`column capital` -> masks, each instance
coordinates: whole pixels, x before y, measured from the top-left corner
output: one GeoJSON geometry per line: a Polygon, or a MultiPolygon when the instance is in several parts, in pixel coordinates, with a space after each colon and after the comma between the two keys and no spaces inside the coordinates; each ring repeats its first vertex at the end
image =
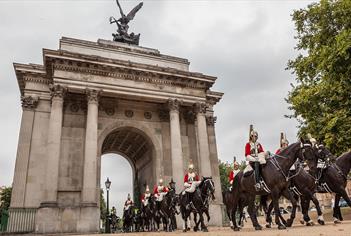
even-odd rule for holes
{"type": "Polygon", "coordinates": [[[61,99],[61,101],[64,97],[67,91],[67,88],[62,86],[63,85],[55,84],[57,85],[52,84],[51,83],[49,87],[50,91],[50,94],[52,99],[61,99]]]}
{"type": "Polygon", "coordinates": [[[32,110],[36,108],[38,104],[39,100],[39,97],[25,96],[21,96],[21,101],[22,107],[23,109],[32,110]]]}
{"type": "Polygon", "coordinates": [[[206,116],[206,121],[208,126],[214,126],[215,122],[216,123],[217,118],[218,117],[214,116],[210,115],[212,116],[206,116]]]}
{"type": "Polygon", "coordinates": [[[194,107],[194,109],[195,113],[200,114],[205,114],[206,112],[206,110],[208,106],[205,102],[198,102],[193,105],[194,107]]]}
{"type": "Polygon", "coordinates": [[[182,103],[182,101],[177,99],[170,99],[172,98],[168,99],[168,100],[167,104],[170,111],[179,111],[179,108],[182,103]]]}
{"type": "Polygon", "coordinates": [[[92,89],[86,89],[86,91],[88,103],[98,103],[99,99],[100,91],[92,89]]]}

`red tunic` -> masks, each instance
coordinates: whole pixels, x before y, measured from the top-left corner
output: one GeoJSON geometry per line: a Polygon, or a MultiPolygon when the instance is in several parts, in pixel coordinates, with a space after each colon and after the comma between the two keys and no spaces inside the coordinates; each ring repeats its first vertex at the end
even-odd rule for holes
{"type": "MultiPolygon", "coordinates": [[[[159,186],[155,186],[154,189],[154,194],[159,194],[160,193],[158,189],[159,186]]],[[[165,186],[164,185],[161,192],[168,192],[169,191],[167,187],[165,186]]]]}
{"type": "MultiPolygon", "coordinates": [[[[245,147],[245,157],[247,157],[247,156],[252,154],[251,151],[251,147],[250,142],[248,142],[245,147]]],[[[256,144],[258,145],[258,153],[264,152],[262,145],[260,143],[256,144]]]]}
{"type": "Polygon", "coordinates": [[[229,178],[229,182],[233,181],[235,177],[235,174],[233,170],[231,172],[230,170],[229,178]]]}
{"type": "Polygon", "coordinates": [[[196,173],[194,179],[191,180],[189,177],[189,176],[188,172],[184,177],[184,183],[192,183],[194,181],[199,181],[199,177],[196,173]]]}
{"type": "Polygon", "coordinates": [[[276,150],[275,154],[279,155],[281,151],[281,148],[280,148],[276,150]]]}

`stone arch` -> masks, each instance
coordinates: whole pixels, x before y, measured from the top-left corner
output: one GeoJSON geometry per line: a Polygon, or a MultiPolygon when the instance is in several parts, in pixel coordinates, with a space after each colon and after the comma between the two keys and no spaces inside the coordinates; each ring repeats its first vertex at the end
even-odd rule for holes
{"type": "MultiPolygon", "coordinates": [[[[130,164],[132,166],[134,191],[137,186],[139,191],[143,191],[143,185],[146,183],[150,185],[155,183],[158,176],[160,176],[161,172],[162,148],[162,141],[158,139],[151,128],[137,121],[116,121],[103,128],[98,137],[98,161],[97,182],[100,188],[101,186],[101,157],[103,154],[112,153],[118,154],[125,158],[130,164]],[[145,144],[147,147],[144,151],[140,146],[141,153],[133,153],[133,150],[126,150],[121,142],[118,143],[121,148],[116,147],[116,142],[112,148],[109,139],[122,139],[129,144],[133,141],[128,139],[138,138],[141,143],[146,142],[145,144]],[[137,158],[142,158],[144,154],[151,157],[151,167],[147,171],[143,171],[143,167],[138,166],[138,161],[143,161],[137,158]],[[135,180],[139,180],[138,181],[136,185],[135,180]],[[105,147],[109,145],[111,147],[105,147]]],[[[131,143],[133,149],[140,148],[131,143]]]]}

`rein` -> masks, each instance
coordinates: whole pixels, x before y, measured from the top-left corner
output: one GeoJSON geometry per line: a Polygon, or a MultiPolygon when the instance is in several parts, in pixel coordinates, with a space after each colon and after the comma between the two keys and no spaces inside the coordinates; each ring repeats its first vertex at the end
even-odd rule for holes
{"type": "MultiPolygon", "coordinates": [[[[284,177],[286,182],[300,174],[300,173],[302,169],[301,165],[299,165],[298,171],[294,174],[290,176],[290,172],[289,170],[287,175],[286,175],[281,167],[279,163],[276,159],[274,155],[270,160],[270,161],[277,169],[278,170],[281,172],[284,177]]],[[[283,157],[286,158],[288,157],[283,157]]],[[[277,156],[279,156],[278,154],[277,156]]]]}

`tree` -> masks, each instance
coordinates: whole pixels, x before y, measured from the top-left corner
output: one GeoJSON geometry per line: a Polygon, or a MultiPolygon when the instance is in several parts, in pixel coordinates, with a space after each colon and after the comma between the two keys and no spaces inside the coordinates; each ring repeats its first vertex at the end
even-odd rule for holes
{"type": "MultiPolygon", "coordinates": [[[[229,188],[230,184],[229,183],[229,179],[228,179],[230,171],[234,168],[227,163],[223,162],[220,160],[219,159],[219,163],[220,179],[221,185],[222,191],[223,191],[229,188]]],[[[244,170],[246,167],[246,162],[244,161],[242,161],[240,165],[239,163],[239,168],[240,170],[244,170]]]]}
{"type": "Polygon", "coordinates": [[[103,189],[100,189],[100,219],[103,221],[105,221],[106,217],[106,210],[107,212],[106,202],[104,198],[104,194],[103,189]]]}
{"type": "Polygon", "coordinates": [[[11,200],[12,187],[6,187],[1,191],[0,196],[0,209],[7,210],[9,209],[11,200]]]}
{"type": "Polygon", "coordinates": [[[318,3],[309,4],[306,9],[295,10],[292,16],[296,29],[297,48],[299,55],[294,59],[289,61],[287,68],[295,75],[296,81],[286,99],[289,104],[289,109],[293,111],[293,115],[288,115],[289,118],[296,118],[299,123],[299,135],[304,135],[310,133],[325,144],[334,154],[339,155],[348,150],[351,146],[351,0],[322,0],[318,3]]]}

